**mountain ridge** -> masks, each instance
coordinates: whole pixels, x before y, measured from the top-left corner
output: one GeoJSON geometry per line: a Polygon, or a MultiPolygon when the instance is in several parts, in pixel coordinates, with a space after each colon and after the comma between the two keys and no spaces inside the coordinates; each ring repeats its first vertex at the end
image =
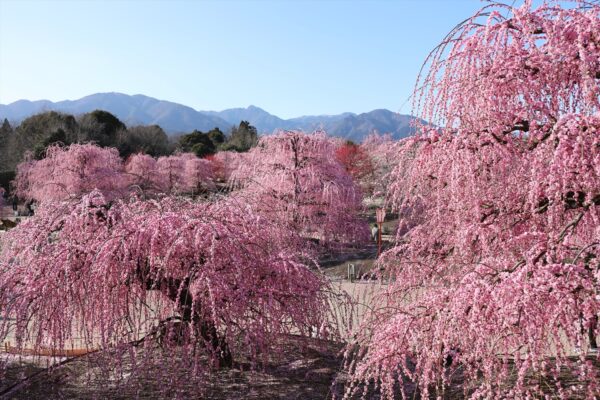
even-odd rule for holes
{"type": "Polygon", "coordinates": [[[129,95],[117,92],[96,93],[74,100],[65,100],[54,102],[45,99],[32,101],[23,99],[5,105],[0,103],[0,120],[6,118],[12,123],[18,123],[29,116],[46,111],[58,111],[78,115],[98,109],[107,111],[115,115],[127,125],[160,125],[169,135],[196,130],[207,131],[216,127],[226,132],[242,120],[247,120],[262,134],[268,134],[280,129],[300,129],[306,131],[312,131],[316,129],[324,129],[331,135],[355,141],[360,141],[371,132],[390,133],[396,139],[411,135],[415,129],[410,126],[415,117],[392,112],[386,109],[378,109],[359,114],[348,112],[332,115],[307,115],[286,119],[274,115],[255,105],[245,107],[231,108],[220,111],[203,111],[181,104],[155,98],[141,94],[129,95]]]}

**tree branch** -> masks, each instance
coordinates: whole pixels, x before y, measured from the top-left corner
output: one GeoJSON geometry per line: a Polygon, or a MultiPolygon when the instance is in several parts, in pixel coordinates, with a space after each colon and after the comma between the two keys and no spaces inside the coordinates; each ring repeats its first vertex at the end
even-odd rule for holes
{"type": "Polygon", "coordinates": [[[558,241],[560,242],[563,240],[567,233],[570,228],[575,229],[582,218],[585,212],[580,212],[577,216],[577,217],[572,220],[563,230],[560,234],[559,237],[558,241]]]}

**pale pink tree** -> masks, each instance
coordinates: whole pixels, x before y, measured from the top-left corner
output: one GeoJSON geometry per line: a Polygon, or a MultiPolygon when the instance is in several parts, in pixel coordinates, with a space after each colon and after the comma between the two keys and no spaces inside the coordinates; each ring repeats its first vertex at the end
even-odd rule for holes
{"type": "Polygon", "coordinates": [[[192,195],[198,195],[215,189],[213,163],[207,159],[202,159],[191,153],[185,153],[180,155],[184,162],[184,175],[185,191],[192,195]]]}
{"type": "Polygon", "coordinates": [[[385,196],[391,180],[391,173],[399,161],[397,156],[401,141],[394,141],[390,133],[382,135],[374,131],[365,138],[359,147],[370,158],[373,172],[365,176],[365,185],[369,187],[369,194],[375,197],[385,196]]]}
{"type": "MultiPolygon", "coordinates": [[[[40,350],[45,348],[60,349],[81,346],[110,350],[102,360],[116,360],[136,353],[130,348],[143,344],[150,349],[156,344],[185,355],[192,364],[190,372],[205,365],[231,366],[236,356],[247,357],[257,366],[281,346],[286,335],[336,335],[329,313],[326,279],[312,271],[306,261],[311,258],[296,235],[283,227],[231,202],[198,203],[182,197],[166,197],[145,201],[136,199],[108,201],[100,192],[94,191],[77,201],[44,202],[36,215],[4,235],[0,255],[0,301],[1,305],[0,337],[3,341],[12,335],[18,349],[40,350]]],[[[165,357],[155,379],[169,374],[171,357],[165,357]]],[[[145,361],[141,359],[132,359],[133,374],[145,361]]]]}
{"type": "Polygon", "coordinates": [[[147,154],[137,154],[130,157],[125,164],[125,169],[129,176],[133,185],[139,188],[146,194],[151,194],[155,195],[162,194],[198,195],[215,189],[213,165],[210,161],[202,159],[191,153],[184,153],[170,156],[161,157],[157,160],[147,154]]]}
{"type": "Polygon", "coordinates": [[[367,239],[368,235],[368,227],[365,220],[361,218],[362,204],[362,196],[359,188],[335,157],[335,145],[322,131],[309,134],[293,131],[284,131],[276,134],[262,137],[258,145],[248,153],[248,159],[234,171],[231,179],[234,186],[242,186],[234,195],[242,202],[248,203],[255,211],[273,221],[277,221],[304,236],[316,238],[328,244],[346,244],[367,239]]]}
{"type": "Polygon", "coordinates": [[[40,160],[29,159],[19,165],[14,183],[16,194],[23,199],[39,201],[64,200],[72,198],[79,198],[95,189],[99,190],[107,197],[111,199],[130,195],[131,191],[154,195],[163,194],[197,195],[214,189],[212,164],[208,161],[200,159],[192,154],[181,154],[155,159],[148,155],[138,154],[130,156],[124,166],[116,148],[101,148],[91,144],[74,144],[68,147],[50,146],[46,153],[46,157],[40,160]]]}
{"type": "Polygon", "coordinates": [[[74,198],[78,198],[96,189],[100,190],[108,198],[120,197],[127,191],[128,181],[124,174],[122,162],[116,149],[112,148],[103,148],[90,144],[74,144],[67,147],[52,146],[47,149],[45,158],[38,160],[29,159],[17,166],[17,172],[15,180],[15,194],[23,199],[34,200],[39,202],[74,198]]]}
{"type": "Polygon", "coordinates": [[[215,178],[222,182],[228,182],[231,178],[233,173],[248,162],[249,162],[249,156],[247,152],[242,152],[242,153],[231,151],[221,151],[208,157],[213,164],[213,168],[215,172],[215,178]]]}
{"type": "Polygon", "coordinates": [[[184,159],[179,156],[181,155],[173,155],[169,156],[162,156],[157,159],[157,164],[158,178],[157,185],[159,188],[161,193],[170,194],[181,193],[185,191],[186,185],[185,163],[184,159]]]}
{"type": "Polygon", "coordinates": [[[143,193],[154,194],[158,193],[160,190],[160,174],[158,170],[157,161],[154,157],[143,153],[139,153],[130,156],[125,163],[124,168],[130,180],[132,187],[140,189],[143,193]]]}
{"type": "Polygon", "coordinates": [[[384,255],[381,264],[391,280],[387,291],[378,298],[380,306],[367,317],[364,329],[357,333],[358,354],[350,363],[355,385],[348,390],[348,397],[363,383],[374,382],[385,398],[413,396],[408,381],[415,383],[421,397],[442,396],[458,374],[463,385],[463,396],[473,398],[582,397],[591,399],[600,396],[598,361],[597,342],[600,307],[600,185],[600,5],[580,3],[580,7],[562,8],[555,3],[545,3],[534,10],[528,1],[520,9],[501,5],[487,6],[473,18],[458,26],[430,56],[428,68],[416,85],[415,108],[419,116],[440,128],[426,128],[396,155],[402,164],[395,169],[389,198],[409,227],[398,234],[398,246],[384,255]],[[579,382],[560,379],[567,371],[577,377],[579,382]]]}

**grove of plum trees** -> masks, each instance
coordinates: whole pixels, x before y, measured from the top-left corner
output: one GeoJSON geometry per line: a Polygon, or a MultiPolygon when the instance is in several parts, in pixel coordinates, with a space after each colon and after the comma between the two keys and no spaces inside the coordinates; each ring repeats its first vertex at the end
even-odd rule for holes
{"type": "MultiPolygon", "coordinates": [[[[183,348],[195,371],[200,365],[229,366],[242,354],[255,366],[284,347],[286,334],[341,338],[331,311],[330,282],[314,268],[315,248],[306,242],[318,240],[326,251],[366,239],[368,232],[362,213],[362,193],[383,197],[400,218],[395,245],[377,260],[387,284],[352,335],[347,347],[348,399],[379,392],[383,398],[445,397],[458,381],[462,398],[600,398],[598,345],[600,305],[600,4],[582,0],[567,8],[552,0],[535,7],[527,0],[519,7],[493,3],[456,27],[429,56],[415,86],[414,111],[422,122],[419,134],[399,142],[374,134],[359,146],[334,140],[322,133],[283,132],[259,138],[247,122],[235,131],[232,150],[251,150],[246,154],[223,150],[203,160],[188,152],[157,158],[137,153],[122,161],[117,150],[90,145],[50,146],[42,160],[28,160],[18,167],[15,189],[19,197],[38,201],[37,214],[3,235],[0,253],[0,339],[14,335],[18,349],[66,348],[82,338],[86,346],[113,349],[104,360],[122,360],[134,346],[158,344],[174,354],[183,348]],[[227,182],[227,190],[209,197],[205,195],[227,182]]],[[[192,148],[205,139],[198,133],[183,140],[192,148]]],[[[169,356],[156,374],[168,374],[169,356]]],[[[213,139],[228,148],[216,132],[213,139]]],[[[133,360],[133,371],[145,364],[133,360]]]]}
{"type": "Polygon", "coordinates": [[[156,159],[146,154],[136,154],[129,157],[124,164],[116,148],[103,148],[90,144],[73,144],[67,147],[51,146],[46,152],[46,157],[40,160],[30,159],[18,165],[14,193],[21,198],[39,202],[63,200],[79,198],[95,189],[103,193],[105,197],[110,199],[122,197],[132,190],[142,190],[146,195],[167,194],[200,194],[214,188],[212,163],[188,153],[160,157],[156,159]]]}
{"type": "Polygon", "coordinates": [[[339,337],[336,320],[331,317],[329,281],[316,269],[314,248],[307,245],[306,232],[318,232],[326,237],[350,239],[365,226],[358,217],[360,194],[341,165],[332,160],[332,142],[323,134],[286,133],[263,140],[253,154],[226,153],[230,162],[242,169],[254,164],[256,171],[238,192],[205,197],[196,194],[215,190],[213,165],[218,165],[219,156],[206,161],[188,153],[156,158],[136,153],[123,162],[114,148],[101,148],[91,144],[49,147],[44,159],[27,161],[19,165],[14,190],[21,198],[35,200],[39,205],[34,216],[3,235],[0,262],[1,338],[15,337],[17,349],[31,351],[74,347],[122,349],[104,360],[109,363],[121,363],[126,356],[135,369],[147,365],[132,356],[134,347],[158,345],[185,355],[195,371],[207,366],[230,367],[236,357],[248,357],[256,367],[290,334],[334,338],[339,337]],[[267,185],[282,198],[266,196],[267,185]],[[278,177],[266,173],[284,167],[278,177]],[[262,154],[267,148],[275,166],[262,154]],[[257,202],[239,200],[255,198],[257,202]],[[263,207],[268,204],[273,213],[263,207]]]}

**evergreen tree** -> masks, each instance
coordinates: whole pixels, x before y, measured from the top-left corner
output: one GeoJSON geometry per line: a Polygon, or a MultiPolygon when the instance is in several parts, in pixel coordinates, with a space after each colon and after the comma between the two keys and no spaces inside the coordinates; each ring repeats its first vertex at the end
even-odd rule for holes
{"type": "Polygon", "coordinates": [[[195,154],[199,157],[203,157],[215,153],[216,149],[215,145],[210,138],[208,134],[202,132],[195,129],[192,133],[182,136],[179,140],[179,147],[181,151],[186,152],[191,152],[195,154]]]}
{"type": "Polygon", "coordinates": [[[240,152],[244,152],[257,145],[258,141],[258,136],[257,129],[247,121],[241,121],[238,127],[233,127],[227,140],[223,147],[224,150],[232,150],[240,152]]]}

